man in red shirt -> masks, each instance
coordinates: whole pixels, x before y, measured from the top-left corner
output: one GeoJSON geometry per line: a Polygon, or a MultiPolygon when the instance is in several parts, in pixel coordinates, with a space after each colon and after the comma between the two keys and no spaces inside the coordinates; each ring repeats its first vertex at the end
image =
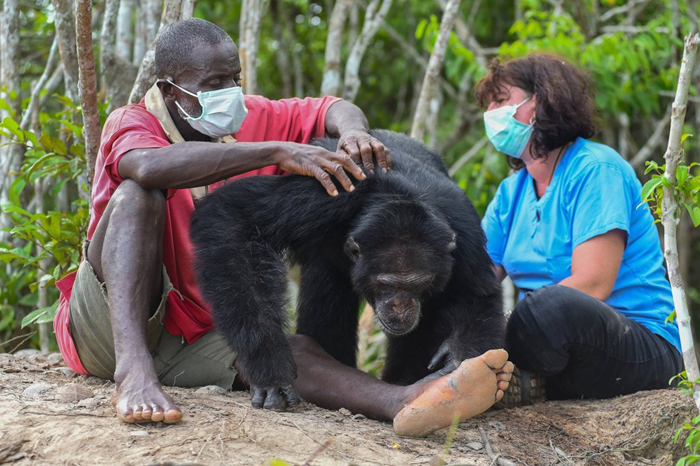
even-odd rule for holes
{"type": "MultiPolygon", "coordinates": [[[[178,422],[183,416],[160,383],[182,386],[218,385],[230,389],[238,382],[234,354],[213,327],[211,316],[197,289],[192,268],[192,247],[188,237],[189,220],[196,200],[208,189],[239,176],[292,173],[316,177],[330,195],[338,195],[332,176],[347,191],[354,189],[350,177],[365,179],[359,163],[372,172],[375,160],[381,170],[391,169],[390,155],[381,143],[368,134],[368,122],[359,108],[338,98],[270,100],[240,93],[240,62],[235,44],[224,31],[209,22],[195,19],[175,23],[161,35],[156,47],[157,82],[140,103],[115,110],[105,122],[92,191],[93,210],[81,268],[58,283],[63,297],[54,323],[59,347],[68,365],[78,372],[115,380],[114,400],[118,417],[127,422],[178,422]],[[305,143],[324,134],[340,138],[338,152],[331,152],[305,143]]],[[[306,400],[330,408],[347,407],[372,417],[394,421],[398,432],[418,433],[449,425],[456,411],[464,418],[488,408],[505,391],[512,370],[502,353],[492,352],[466,362],[451,375],[406,387],[393,387],[332,359],[309,337],[290,336],[299,372],[295,387],[306,400]],[[450,409],[434,409],[439,402],[450,409]]]]}

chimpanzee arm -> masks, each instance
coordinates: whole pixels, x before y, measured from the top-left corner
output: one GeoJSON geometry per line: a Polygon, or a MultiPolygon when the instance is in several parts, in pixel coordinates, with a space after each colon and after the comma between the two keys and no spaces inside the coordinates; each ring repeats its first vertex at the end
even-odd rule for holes
{"type": "Polygon", "coordinates": [[[480,276],[472,276],[467,268],[457,262],[454,267],[453,276],[446,290],[442,293],[440,298],[431,302],[430,307],[440,314],[438,327],[442,329],[442,333],[448,335],[445,341],[447,361],[458,364],[463,360],[480,355],[489,350],[503,347],[504,342],[505,320],[502,310],[501,290],[489,267],[485,265],[480,276]]]}
{"type": "MultiPolygon", "coordinates": [[[[342,270],[321,254],[317,254],[302,264],[297,324],[297,333],[307,335],[319,343],[324,350],[337,360],[351,367],[356,367],[357,332],[359,299],[353,290],[348,272],[342,270]]],[[[337,247],[336,252],[342,254],[342,247],[337,247]]]]}
{"type": "Polygon", "coordinates": [[[253,406],[281,410],[300,401],[292,385],[297,373],[290,346],[284,332],[286,311],[285,306],[286,278],[286,268],[278,254],[267,244],[258,238],[247,238],[244,225],[229,222],[229,218],[209,218],[206,225],[193,223],[192,238],[195,245],[195,265],[199,288],[204,299],[211,305],[214,322],[237,355],[240,371],[250,384],[253,406]]]}

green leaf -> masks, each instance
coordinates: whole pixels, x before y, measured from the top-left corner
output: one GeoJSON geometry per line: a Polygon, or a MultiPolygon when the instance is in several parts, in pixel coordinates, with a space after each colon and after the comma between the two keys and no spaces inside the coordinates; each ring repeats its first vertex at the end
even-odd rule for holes
{"type": "Polygon", "coordinates": [[[290,466],[290,463],[287,462],[283,460],[276,458],[274,459],[273,459],[268,462],[268,466],[290,466]]]}
{"type": "Polygon", "coordinates": [[[5,117],[0,125],[1,126],[9,130],[20,142],[24,142],[25,138],[23,133],[20,129],[19,126],[15,120],[8,116],[9,117],[5,117]]]}
{"type": "Polygon", "coordinates": [[[20,205],[20,195],[26,186],[26,182],[24,178],[20,177],[13,181],[10,187],[9,193],[9,198],[10,202],[16,205],[20,205]]]}
{"type": "Polygon", "coordinates": [[[32,216],[33,215],[26,210],[16,205],[5,205],[2,210],[8,213],[17,213],[24,216],[31,218],[32,216]]]}
{"type": "Polygon", "coordinates": [[[56,300],[53,305],[33,311],[24,317],[22,320],[21,329],[33,323],[41,324],[39,323],[47,323],[52,321],[57,311],[59,302],[60,301],[56,300]]]}
{"type": "Polygon", "coordinates": [[[667,317],[665,320],[665,323],[673,323],[676,317],[676,310],[674,309],[667,317]]]}
{"type": "Polygon", "coordinates": [[[678,187],[684,185],[688,177],[688,167],[684,165],[678,165],[676,171],[677,183],[678,187]]]}
{"type": "Polygon", "coordinates": [[[61,228],[60,227],[60,222],[58,216],[54,215],[52,215],[50,219],[49,232],[50,235],[54,238],[58,238],[60,235],[61,228]]]}
{"type": "Polygon", "coordinates": [[[31,142],[32,146],[36,148],[37,147],[39,147],[39,143],[36,136],[33,132],[29,131],[24,131],[24,135],[25,135],[27,141],[31,142]]]}
{"type": "Polygon", "coordinates": [[[44,132],[41,136],[39,140],[40,143],[47,152],[52,152],[53,150],[53,144],[52,139],[48,133],[44,132]]]}
{"type": "Polygon", "coordinates": [[[693,206],[686,204],[685,206],[693,223],[696,228],[700,226],[700,207],[698,206],[693,206]]]}
{"type": "Polygon", "coordinates": [[[655,177],[645,183],[642,189],[641,194],[642,203],[647,202],[651,194],[662,182],[662,177],[655,177]]]}
{"type": "Polygon", "coordinates": [[[53,146],[55,152],[60,155],[67,155],[67,148],[65,144],[61,139],[57,138],[51,138],[51,139],[53,146]]]}

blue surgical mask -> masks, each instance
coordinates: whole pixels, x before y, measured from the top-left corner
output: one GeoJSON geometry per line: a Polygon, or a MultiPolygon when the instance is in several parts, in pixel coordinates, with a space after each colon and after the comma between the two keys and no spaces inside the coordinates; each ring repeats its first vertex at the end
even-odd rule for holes
{"type": "Polygon", "coordinates": [[[515,158],[520,158],[524,151],[532,134],[533,130],[532,124],[525,124],[515,119],[514,116],[518,108],[532,98],[531,96],[519,104],[515,105],[504,106],[484,112],[484,117],[485,129],[487,136],[497,150],[515,158]]]}
{"type": "Polygon", "coordinates": [[[203,111],[199,117],[193,117],[186,112],[177,101],[175,102],[180,111],[185,115],[185,119],[196,131],[213,138],[220,138],[238,132],[248,112],[245,103],[241,87],[232,87],[213,91],[192,93],[168,80],[173,85],[184,92],[197,98],[203,111]]]}

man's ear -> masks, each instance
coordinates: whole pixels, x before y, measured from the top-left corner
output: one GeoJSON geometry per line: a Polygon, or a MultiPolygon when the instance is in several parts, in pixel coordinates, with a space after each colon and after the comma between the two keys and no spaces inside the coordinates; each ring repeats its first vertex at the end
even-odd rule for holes
{"type": "Polygon", "coordinates": [[[177,98],[174,93],[174,87],[169,80],[172,81],[172,77],[168,76],[163,79],[159,79],[156,83],[165,101],[170,102],[174,102],[177,98]]]}

